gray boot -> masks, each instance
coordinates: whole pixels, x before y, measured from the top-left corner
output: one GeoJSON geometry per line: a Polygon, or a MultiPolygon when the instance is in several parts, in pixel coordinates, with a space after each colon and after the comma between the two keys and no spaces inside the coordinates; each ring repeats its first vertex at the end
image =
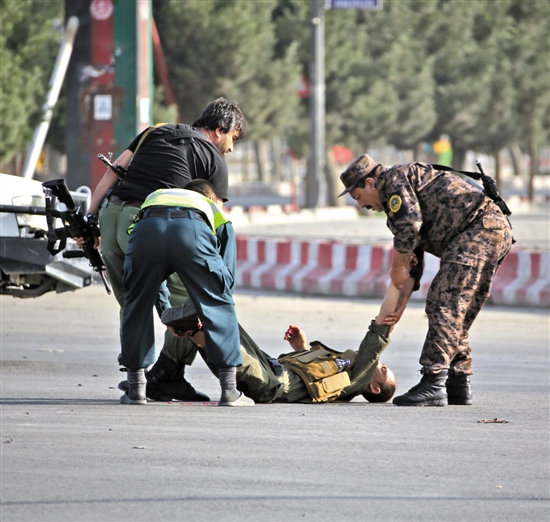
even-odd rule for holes
{"type": "Polygon", "coordinates": [[[237,389],[236,367],[219,368],[219,379],[221,387],[221,397],[218,406],[241,407],[255,406],[255,402],[237,389]]]}
{"type": "Polygon", "coordinates": [[[128,370],[127,374],[128,390],[125,394],[121,396],[120,401],[123,404],[147,404],[146,395],[146,386],[147,382],[145,376],[145,369],[140,369],[138,370],[128,370]]]}
{"type": "Polygon", "coordinates": [[[420,382],[406,393],[393,399],[393,404],[400,406],[445,406],[448,404],[447,393],[445,383],[449,371],[445,369],[435,374],[430,374],[424,373],[420,382]]]}

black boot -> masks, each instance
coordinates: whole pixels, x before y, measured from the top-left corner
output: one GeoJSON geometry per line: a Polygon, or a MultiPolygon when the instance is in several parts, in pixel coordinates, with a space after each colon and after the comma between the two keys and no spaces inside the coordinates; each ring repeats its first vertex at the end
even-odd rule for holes
{"type": "Polygon", "coordinates": [[[147,386],[146,393],[149,398],[153,400],[166,402],[174,399],[182,401],[203,402],[210,402],[209,396],[195,390],[184,378],[184,367],[179,367],[168,357],[161,353],[157,361],[149,371],[145,372],[147,380],[147,386]]]}
{"type": "Polygon", "coordinates": [[[210,398],[205,394],[195,390],[191,384],[184,379],[184,369],[180,370],[177,370],[167,382],[162,386],[162,396],[171,396],[173,399],[181,401],[198,402],[209,402],[210,398]]]}
{"type": "Polygon", "coordinates": [[[448,376],[446,383],[446,389],[448,397],[448,405],[472,405],[472,395],[470,385],[470,380],[469,375],[450,373],[448,376]]]}
{"type": "Polygon", "coordinates": [[[406,393],[402,395],[398,396],[393,399],[393,404],[400,406],[444,406],[448,404],[445,382],[448,374],[448,370],[441,370],[439,373],[433,374],[424,373],[420,382],[406,393]]]}

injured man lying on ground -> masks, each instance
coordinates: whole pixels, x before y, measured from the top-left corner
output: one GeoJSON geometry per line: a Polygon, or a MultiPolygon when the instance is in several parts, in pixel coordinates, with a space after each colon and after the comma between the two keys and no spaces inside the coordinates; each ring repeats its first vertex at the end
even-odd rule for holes
{"type": "MultiPolygon", "coordinates": [[[[392,398],[396,386],[394,373],[385,365],[380,363],[380,357],[389,343],[389,334],[393,326],[399,319],[416,284],[412,278],[400,291],[390,285],[378,316],[371,321],[366,334],[356,350],[337,351],[316,340],[308,346],[305,333],[297,326],[291,325],[284,336],[293,351],[274,358],[262,351],[241,325],[239,325],[240,343],[243,365],[237,368],[237,388],[256,402],[324,402],[349,401],[360,395],[370,402],[386,402],[392,398]]],[[[156,363],[148,372],[147,396],[155,400],[185,400],[208,401],[207,397],[197,391],[190,400],[189,384],[173,373],[181,373],[182,361],[189,361],[194,353],[199,352],[213,373],[217,376],[219,369],[207,362],[205,350],[205,338],[200,319],[190,299],[180,306],[164,310],[161,321],[177,336],[187,341],[179,344],[179,351],[175,354],[163,348],[156,363]]],[[[126,384],[123,380],[118,387],[124,389],[126,384]]]]}

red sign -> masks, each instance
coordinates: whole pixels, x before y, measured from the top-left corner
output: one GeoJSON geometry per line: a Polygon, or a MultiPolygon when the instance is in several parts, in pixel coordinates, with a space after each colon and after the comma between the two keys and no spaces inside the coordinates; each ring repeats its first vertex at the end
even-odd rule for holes
{"type": "Polygon", "coordinates": [[[305,98],[310,96],[310,86],[308,81],[306,77],[302,74],[300,77],[297,91],[297,95],[300,97],[305,98]]]}

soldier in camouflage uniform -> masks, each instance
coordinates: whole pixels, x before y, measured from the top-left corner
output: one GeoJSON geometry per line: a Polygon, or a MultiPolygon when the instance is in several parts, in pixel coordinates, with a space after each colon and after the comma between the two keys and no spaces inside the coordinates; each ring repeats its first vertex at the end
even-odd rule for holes
{"type": "Polygon", "coordinates": [[[394,236],[394,255],[390,271],[391,281],[400,289],[409,276],[407,264],[412,252],[419,248],[440,258],[440,268],[429,289],[426,305],[429,327],[420,358],[422,378],[420,383],[403,395],[394,398],[393,403],[399,406],[443,406],[449,404],[467,405],[472,403],[469,375],[473,374],[468,333],[477,315],[489,296],[492,281],[497,270],[511,248],[512,234],[509,222],[497,205],[478,188],[454,174],[437,170],[428,164],[414,163],[384,168],[367,155],[363,155],[350,164],[340,177],[346,189],[339,196],[349,193],[360,207],[386,213],[388,227],[394,236]]]}

